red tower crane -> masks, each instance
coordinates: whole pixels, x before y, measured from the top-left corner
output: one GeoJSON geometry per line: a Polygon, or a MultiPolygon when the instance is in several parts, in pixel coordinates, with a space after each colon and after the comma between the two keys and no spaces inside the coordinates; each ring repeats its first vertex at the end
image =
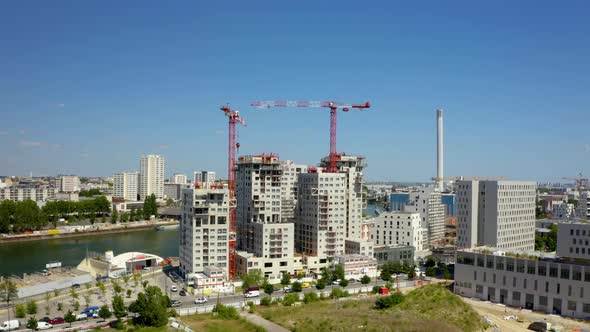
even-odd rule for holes
{"type": "Polygon", "coordinates": [[[251,103],[251,106],[258,108],[287,107],[314,108],[330,108],[330,144],[329,167],[329,172],[334,173],[336,172],[336,164],[338,155],[336,151],[336,140],[337,118],[337,110],[340,109],[345,112],[355,108],[363,111],[371,106],[369,102],[362,104],[347,104],[331,101],[287,101],[283,100],[281,101],[256,101],[251,103]]]}
{"type": "Polygon", "coordinates": [[[240,116],[239,111],[234,110],[226,106],[221,106],[220,108],[229,119],[229,126],[228,165],[228,178],[230,217],[229,257],[229,279],[234,281],[236,269],[236,218],[235,208],[236,208],[235,186],[236,170],[236,149],[239,148],[239,144],[236,140],[236,123],[246,126],[246,122],[240,116]]]}

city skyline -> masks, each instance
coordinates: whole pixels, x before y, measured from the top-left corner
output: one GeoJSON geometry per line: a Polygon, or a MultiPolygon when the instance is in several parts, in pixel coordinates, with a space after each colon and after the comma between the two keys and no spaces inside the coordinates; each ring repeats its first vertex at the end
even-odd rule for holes
{"type": "Polygon", "coordinates": [[[0,57],[4,74],[0,79],[0,152],[3,156],[2,175],[54,175],[111,176],[116,172],[137,170],[137,157],[142,154],[161,154],[167,158],[166,177],[179,172],[189,175],[196,169],[208,169],[226,177],[227,123],[218,106],[228,103],[240,111],[249,126],[240,128],[241,154],[272,152],[300,164],[316,165],[328,152],[328,113],[324,110],[257,110],[247,105],[253,100],[290,99],[335,100],[354,103],[370,101],[373,107],[365,112],[339,113],[338,151],[366,156],[366,180],[427,181],[436,174],[436,108],[445,109],[445,176],[470,175],[505,176],[510,179],[565,182],[561,177],[590,173],[590,141],[584,136],[588,99],[582,88],[588,84],[588,65],[583,61],[590,53],[584,36],[589,24],[583,15],[588,4],[573,1],[568,7],[528,2],[479,5],[475,8],[438,3],[399,5],[382,3],[372,8],[347,4],[317,4],[286,9],[274,4],[238,4],[231,8],[215,5],[180,4],[175,8],[126,5],[105,2],[98,4],[9,3],[0,15],[5,47],[0,57]],[[329,22],[324,18],[327,13],[343,19],[329,22]]]}

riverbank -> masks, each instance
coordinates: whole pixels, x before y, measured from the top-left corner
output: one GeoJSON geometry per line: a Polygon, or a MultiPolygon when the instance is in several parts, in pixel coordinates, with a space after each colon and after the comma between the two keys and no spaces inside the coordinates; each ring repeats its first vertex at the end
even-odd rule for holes
{"type": "Polygon", "coordinates": [[[0,244],[7,243],[27,242],[44,240],[92,236],[130,232],[149,230],[159,226],[172,226],[180,224],[177,220],[159,220],[155,221],[133,222],[113,224],[96,224],[88,228],[75,228],[76,226],[69,226],[74,228],[70,228],[66,230],[65,228],[44,231],[31,234],[7,235],[0,238],[0,244]]]}

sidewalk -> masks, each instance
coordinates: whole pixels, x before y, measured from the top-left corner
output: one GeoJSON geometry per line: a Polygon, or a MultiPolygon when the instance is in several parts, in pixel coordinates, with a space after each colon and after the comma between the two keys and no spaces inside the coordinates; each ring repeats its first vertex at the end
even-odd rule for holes
{"type": "Polygon", "coordinates": [[[264,328],[269,332],[289,332],[289,330],[281,326],[263,318],[257,315],[244,312],[240,314],[242,317],[250,322],[263,327],[264,328]]]}

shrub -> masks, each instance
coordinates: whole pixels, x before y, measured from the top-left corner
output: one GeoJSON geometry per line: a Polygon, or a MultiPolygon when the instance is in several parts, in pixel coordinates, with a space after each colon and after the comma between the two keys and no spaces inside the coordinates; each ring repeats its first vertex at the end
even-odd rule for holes
{"type": "Polygon", "coordinates": [[[285,295],[282,302],[284,306],[290,306],[295,303],[298,302],[299,302],[299,295],[295,293],[292,293],[285,295]]]}
{"type": "Polygon", "coordinates": [[[16,304],[15,309],[14,307],[15,314],[17,318],[24,318],[26,315],[26,308],[25,304],[21,304],[23,303],[19,304],[16,304]]]}
{"type": "Polygon", "coordinates": [[[344,279],[342,279],[339,283],[339,284],[341,287],[345,287],[348,286],[349,282],[348,280],[344,279]]]}
{"type": "Polygon", "coordinates": [[[307,304],[308,303],[315,302],[319,300],[317,293],[313,292],[307,292],[309,293],[305,293],[304,296],[303,302],[307,304]]]}
{"type": "Polygon", "coordinates": [[[316,289],[320,290],[325,288],[326,287],[326,283],[323,279],[319,281],[315,284],[316,289]]]}
{"type": "Polygon", "coordinates": [[[292,284],[292,291],[295,292],[301,292],[302,290],[302,283],[298,281],[297,281],[292,284]]]}
{"type": "Polygon", "coordinates": [[[373,286],[372,291],[373,294],[375,294],[379,293],[380,287],[381,286],[373,286]]]}
{"type": "Polygon", "coordinates": [[[38,307],[35,301],[33,300],[29,300],[28,302],[27,300],[26,307],[27,313],[30,315],[34,315],[37,313],[38,309],[38,307]]]}
{"type": "Polygon", "coordinates": [[[254,304],[254,302],[252,301],[247,301],[247,306],[253,306],[254,304]]]}
{"type": "Polygon", "coordinates": [[[218,318],[226,320],[230,320],[237,319],[239,318],[239,314],[236,308],[231,306],[217,305],[216,305],[213,310],[217,315],[218,318]]]}
{"type": "Polygon", "coordinates": [[[361,278],[361,283],[367,285],[365,284],[369,284],[371,282],[371,278],[369,276],[365,275],[361,278]]]}
{"type": "Polygon", "coordinates": [[[379,309],[384,309],[389,308],[395,305],[402,303],[404,299],[404,295],[400,292],[395,292],[393,294],[379,298],[375,303],[376,308],[379,309]]]}
{"type": "Polygon", "coordinates": [[[336,287],[337,288],[333,288],[331,293],[330,297],[334,299],[344,297],[348,297],[349,295],[348,291],[345,291],[340,288],[336,287]]]}
{"type": "Polygon", "coordinates": [[[393,284],[391,282],[387,282],[385,285],[385,286],[390,292],[393,288],[393,284]]]}
{"type": "Polygon", "coordinates": [[[271,297],[270,296],[266,296],[264,297],[260,300],[260,304],[266,306],[267,306],[271,305],[272,301],[271,297]]]}

